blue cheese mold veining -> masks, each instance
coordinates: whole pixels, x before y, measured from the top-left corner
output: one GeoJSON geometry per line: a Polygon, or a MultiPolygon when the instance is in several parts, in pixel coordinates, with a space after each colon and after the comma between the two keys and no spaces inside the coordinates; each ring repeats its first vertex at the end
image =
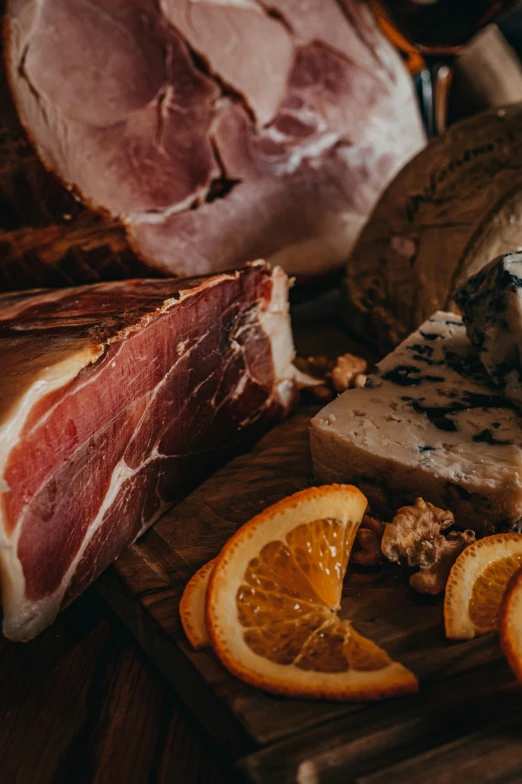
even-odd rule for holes
{"type": "Polygon", "coordinates": [[[522,253],[511,253],[497,258],[472,277],[456,291],[455,299],[462,312],[468,336],[479,352],[481,360],[492,380],[509,398],[522,406],[522,253]]]}
{"type": "Polygon", "coordinates": [[[398,507],[420,496],[440,507],[451,509],[458,525],[484,533],[502,530],[519,530],[522,516],[522,418],[513,402],[502,395],[489,378],[476,351],[468,339],[462,319],[453,313],[437,312],[378,365],[365,388],[348,390],[316,415],[311,425],[311,446],[315,477],[322,482],[347,482],[355,484],[367,495],[372,510],[390,520],[398,507]]]}

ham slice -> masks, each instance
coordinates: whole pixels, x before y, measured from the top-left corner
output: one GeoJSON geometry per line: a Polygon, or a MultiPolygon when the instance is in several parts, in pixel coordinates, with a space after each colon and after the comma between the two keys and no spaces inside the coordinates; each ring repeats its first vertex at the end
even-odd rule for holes
{"type": "Polygon", "coordinates": [[[59,287],[111,280],[154,276],[154,272],[149,265],[139,260],[130,248],[122,225],[108,216],[96,214],[84,206],[57,180],[46,171],[27,138],[21,126],[8,91],[4,73],[0,73],[0,229],[0,292],[39,287],[59,287]]]}
{"type": "Polygon", "coordinates": [[[201,279],[132,280],[59,290],[40,290],[0,296],[0,558],[4,633],[12,640],[28,640],[40,632],[131,543],[224,457],[284,415],[294,402],[293,347],[288,311],[287,278],[279,268],[271,271],[264,262],[255,262],[239,271],[201,279]]]}
{"type": "MultiPolygon", "coordinates": [[[[344,262],[382,190],[401,167],[424,146],[424,139],[411,81],[396,52],[380,32],[366,2],[356,0],[213,0],[9,0],[6,24],[6,64],[11,89],[20,117],[44,164],[89,206],[113,218],[125,241],[150,268],[164,275],[208,274],[263,256],[302,277],[327,274],[344,262]]],[[[125,256],[118,235],[109,243],[96,242],[97,253],[74,268],[74,275],[89,274],[89,267],[99,265],[106,276],[105,257],[125,256]]],[[[44,261],[71,276],[70,265],[56,264],[56,243],[44,261]]],[[[77,253],[78,236],[68,238],[77,253]]]]}

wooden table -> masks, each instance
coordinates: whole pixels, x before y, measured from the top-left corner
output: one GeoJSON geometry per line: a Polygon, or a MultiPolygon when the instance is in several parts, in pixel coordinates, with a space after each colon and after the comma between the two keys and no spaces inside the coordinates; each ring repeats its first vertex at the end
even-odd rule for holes
{"type": "Polygon", "coordinates": [[[90,590],[59,617],[55,624],[36,640],[26,645],[0,640],[0,782],[22,784],[81,784],[95,782],[119,783],[174,782],[181,784],[225,784],[230,778],[215,749],[178,698],[94,591],[90,590]]]}
{"type": "MultiPolygon", "coordinates": [[[[184,705],[92,587],[57,619],[56,623],[36,640],[28,644],[12,644],[0,638],[0,784],[88,784],[92,782],[125,783],[224,784],[235,780],[233,771],[184,705]]],[[[522,690],[516,684],[494,640],[483,639],[446,652],[440,662],[441,676],[426,679],[421,696],[369,707],[358,715],[334,716],[336,706],[310,705],[314,725],[294,734],[291,724],[286,737],[263,745],[238,766],[253,781],[294,783],[297,771],[299,784],[413,784],[522,783],[522,690]]],[[[332,351],[360,350],[330,317],[337,305],[327,296],[323,303],[327,319],[317,315],[317,305],[300,304],[293,312],[299,353],[303,355],[332,351]]],[[[159,540],[167,522],[164,518],[141,542],[126,553],[96,587],[109,593],[111,579],[124,576],[129,563],[159,540]]],[[[248,688],[216,676],[214,686],[244,712],[264,699],[262,695],[247,695],[248,688]]],[[[422,670],[423,648],[440,645],[441,632],[427,627],[413,633],[411,654],[418,653],[416,665],[422,670]]],[[[132,607],[155,608],[154,591],[149,587],[138,600],[130,595],[132,607]]],[[[185,515],[200,498],[199,490],[170,515],[185,515]]],[[[273,702],[283,721],[292,708],[283,700],[263,700],[273,702]]],[[[177,562],[173,555],[170,572],[159,570],[156,576],[174,579],[177,562]]],[[[194,697],[188,677],[182,681],[187,702],[194,697]]],[[[192,700],[194,713],[202,713],[199,696],[192,700]]],[[[238,499],[237,514],[243,514],[245,499],[238,499]]],[[[142,567],[137,573],[146,581],[149,573],[142,567]]],[[[218,474],[206,484],[208,490],[219,478],[218,474]]],[[[173,662],[163,659],[164,671],[173,662]]],[[[144,648],[150,636],[141,635],[144,648]]],[[[291,420],[281,427],[292,429],[291,420]]],[[[261,443],[253,451],[259,457],[261,443]]],[[[159,658],[160,648],[150,654],[159,658]]]]}
{"type": "MultiPolygon", "coordinates": [[[[60,615],[54,625],[33,642],[26,644],[11,644],[0,635],[0,783],[33,784],[85,784],[93,782],[125,783],[162,782],[185,784],[224,784],[234,777],[222,755],[169,685],[92,587],[60,615]]],[[[327,291],[310,306],[306,301],[293,308],[298,352],[303,355],[321,353],[326,345],[332,354],[355,349],[356,345],[331,317],[338,307],[336,291],[327,291]]]]}

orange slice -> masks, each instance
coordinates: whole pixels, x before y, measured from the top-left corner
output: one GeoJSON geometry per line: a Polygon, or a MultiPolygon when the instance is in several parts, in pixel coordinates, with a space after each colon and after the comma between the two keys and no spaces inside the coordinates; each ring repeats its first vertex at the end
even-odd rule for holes
{"type": "Polygon", "coordinates": [[[210,579],[207,596],[207,625],[214,650],[225,666],[242,680],[271,692],[300,697],[367,700],[415,691],[418,686],[415,676],[373,643],[356,632],[348,621],[339,618],[342,586],[353,541],[367,505],[365,496],[352,486],[331,485],[302,491],[270,507],[241,528],[223,548],[210,579]]]}
{"type": "Polygon", "coordinates": [[[444,615],[446,634],[450,639],[468,639],[497,630],[500,608],[510,578],[522,565],[522,534],[497,534],[480,540],[465,549],[457,559],[451,570],[446,589],[444,608],[444,615]]]}
{"type": "Polygon", "coordinates": [[[217,559],[213,559],[201,567],[193,576],[187,584],[181,599],[179,609],[182,625],[186,635],[193,648],[197,650],[210,646],[210,640],[208,634],[205,616],[205,607],[208,583],[217,559]]]}
{"type": "Polygon", "coordinates": [[[501,609],[499,626],[501,646],[513,672],[519,681],[522,681],[522,568],[514,574],[509,583],[501,609]]]}

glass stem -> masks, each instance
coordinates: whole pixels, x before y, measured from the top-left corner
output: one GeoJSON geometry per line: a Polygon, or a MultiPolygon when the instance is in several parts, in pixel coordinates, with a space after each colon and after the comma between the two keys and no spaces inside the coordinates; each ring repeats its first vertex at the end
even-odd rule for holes
{"type": "Polygon", "coordinates": [[[421,115],[428,139],[433,138],[434,134],[433,109],[434,109],[433,98],[432,80],[430,70],[426,67],[420,72],[420,91],[421,115]]]}
{"type": "Polygon", "coordinates": [[[436,135],[441,135],[446,131],[447,127],[449,93],[452,80],[452,72],[450,66],[445,63],[439,63],[432,66],[431,70],[434,87],[433,93],[434,107],[434,129],[436,135]]]}
{"type": "Polygon", "coordinates": [[[427,134],[430,139],[444,133],[447,127],[448,105],[449,94],[452,78],[452,71],[447,62],[433,61],[421,72],[422,113],[427,134]]]}

